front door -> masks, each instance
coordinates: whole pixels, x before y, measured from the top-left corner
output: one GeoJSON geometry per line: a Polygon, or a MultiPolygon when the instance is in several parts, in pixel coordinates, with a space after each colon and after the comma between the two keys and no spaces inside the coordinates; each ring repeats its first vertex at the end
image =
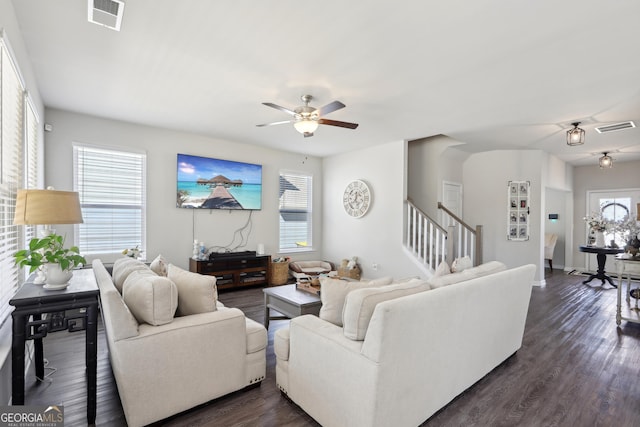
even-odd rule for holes
{"type": "MultiPolygon", "coordinates": [[[[607,190],[589,191],[587,194],[588,214],[602,213],[605,219],[618,221],[622,219],[627,215],[634,217],[637,216],[636,206],[640,201],[640,189],[634,189],[607,190]]],[[[608,231],[605,235],[605,242],[608,247],[612,239],[619,247],[624,247],[626,243],[621,235],[612,231],[608,231]]],[[[589,271],[597,271],[597,263],[596,256],[592,254],[588,254],[587,261],[587,267],[589,271]]],[[[589,242],[589,230],[585,223],[585,242],[589,242]]],[[[613,271],[612,265],[607,262],[606,267],[609,271],[613,271]]]]}

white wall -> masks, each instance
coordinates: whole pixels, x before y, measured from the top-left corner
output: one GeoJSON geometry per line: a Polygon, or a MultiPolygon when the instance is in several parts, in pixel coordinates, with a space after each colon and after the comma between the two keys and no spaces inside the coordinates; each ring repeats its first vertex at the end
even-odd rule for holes
{"type": "Polygon", "coordinates": [[[566,215],[566,198],[569,193],[564,191],[548,188],[545,190],[545,209],[543,219],[544,233],[552,233],[558,236],[557,242],[554,251],[552,262],[554,269],[563,269],[565,265],[566,230],[571,228],[570,223],[571,217],[566,215]],[[549,220],[549,214],[558,214],[558,220],[549,220]]]}
{"type": "Polygon", "coordinates": [[[408,174],[407,195],[413,200],[414,204],[432,218],[437,220],[438,216],[437,202],[442,201],[442,184],[443,180],[462,183],[462,166],[469,154],[455,149],[448,149],[462,143],[447,136],[439,135],[437,136],[412,141],[408,142],[408,174]]]}
{"type": "Polygon", "coordinates": [[[542,164],[547,155],[540,151],[516,151],[506,150],[481,153],[471,155],[464,164],[464,193],[465,221],[470,224],[483,225],[484,236],[483,241],[483,261],[498,260],[505,263],[510,268],[525,264],[532,263],[538,266],[534,280],[543,284],[543,257],[544,237],[541,232],[541,217],[544,211],[541,182],[542,164]],[[530,181],[530,239],[526,241],[507,241],[508,207],[507,187],[509,181],[530,181]]]}
{"type": "Polygon", "coordinates": [[[363,277],[372,278],[387,276],[398,278],[420,275],[421,271],[410,259],[404,251],[403,242],[405,184],[406,143],[402,141],[389,143],[350,153],[325,158],[323,162],[323,176],[324,182],[323,211],[324,223],[323,246],[325,259],[336,262],[354,256],[358,257],[363,277]],[[342,206],[342,197],[345,187],[354,179],[364,180],[370,187],[372,194],[372,204],[368,213],[359,219],[348,216],[342,206]],[[378,264],[378,271],[372,269],[373,262],[378,264]]]}
{"type": "MultiPolygon", "coordinates": [[[[51,185],[60,190],[73,190],[73,163],[72,146],[74,142],[121,148],[144,150],[147,154],[147,253],[143,254],[149,261],[161,253],[169,262],[183,268],[188,268],[188,259],[191,255],[194,237],[205,242],[206,246],[227,246],[233,241],[234,233],[248,221],[249,211],[194,210],[176,208],[176,154],[180,153],[260,164],[263,166],[263,181],[262,210],[252,212],[252,228],[246,247],[237,250],[255,250],[259,242],[265,244],[265,253],[276,256],[278,252],[278,229],[279,225],[278,202],[279,171],[283,169],[308,172],[314,175],[314,206],[321,206],[322,182],[322,162],[318,158],[279,151],[257,146],[215,139],[203,136],[105,119],[53,109],[46,109],[46,122],[53,126],[53,131],[45,134],[45,143],[47,172],[45,177],[46,185],[51,185]]],[[[314,252],[291,257],[295,259],[316,259],[322,252],[322,217],[320,208],[313,212],[314,252]]],[[[67,241],[73,241],[73,226],[57,226],[58,232],[67,232],[67,241]]]]}
{"type": "Polygon", "coordinates": [[[569,266],[573,265],[573,238],[572,240],[574,203],[573,196],[573,167],[552,155],[544,153],[542,167],[542,180],[544,205],[543,218],[543,236],[546,232],[557,234],[558,239],[554,253],[553,261],[554,269],[559,268],[571,270],[569,266]],[[560,216],[556,222],[548,219],[548,213],[556,213],[560,216]]]}

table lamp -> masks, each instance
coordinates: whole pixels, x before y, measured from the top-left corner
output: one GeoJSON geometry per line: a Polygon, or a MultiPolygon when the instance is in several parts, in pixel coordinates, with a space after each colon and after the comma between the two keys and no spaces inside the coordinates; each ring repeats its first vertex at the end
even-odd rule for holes
{"type": "MultiPolygon", "coordinates": [[[[19,225],[44,225],[45,229],[42,233],[43,236],[48,236],[56,232],[51,227],[52,224],[75,224],[83,222],[79,199],[79,195],[77,192],[59,191],[50,188],[45,190],[39,189],[20,189],[17,194],[14,220],[14,224],[19,225]]],[[[45,279],[44,275],[40,269],[35,283],[44,283],[45,279]]]]}

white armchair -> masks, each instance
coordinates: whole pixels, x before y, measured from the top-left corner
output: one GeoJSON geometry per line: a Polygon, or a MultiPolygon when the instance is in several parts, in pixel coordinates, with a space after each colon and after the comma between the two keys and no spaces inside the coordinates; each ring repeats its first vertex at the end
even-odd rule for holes
{"type": "Polygon", "coordinates": [[[546,233],[545,236],[544,252],[544,256],[545,260],[548,260],[550,269],[553,270],[552,263],[553,256],[558,236],[552,233],[546,233]]]}

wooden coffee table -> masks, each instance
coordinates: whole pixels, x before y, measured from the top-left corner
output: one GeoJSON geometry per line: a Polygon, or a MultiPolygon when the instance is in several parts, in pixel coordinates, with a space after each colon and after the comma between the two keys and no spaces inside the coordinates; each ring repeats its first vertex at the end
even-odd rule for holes
{"type": "Polygon", "coordinates": [[[291,284],[263,289],[265,300],[265,315],[264,326],[268,329],[270,320],[283,319],[288,319],[307,314],[318,315],[322,304],[319,296],[296,289],[296,284],[291,284]],[[271,316],[270,310],[274,310],[284,316],[271,316]]]}

